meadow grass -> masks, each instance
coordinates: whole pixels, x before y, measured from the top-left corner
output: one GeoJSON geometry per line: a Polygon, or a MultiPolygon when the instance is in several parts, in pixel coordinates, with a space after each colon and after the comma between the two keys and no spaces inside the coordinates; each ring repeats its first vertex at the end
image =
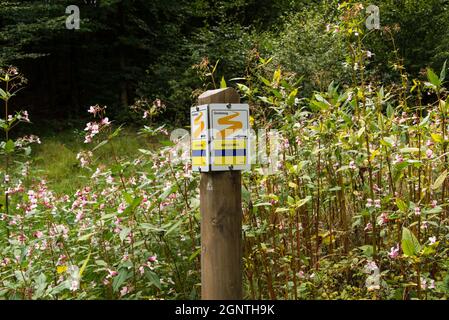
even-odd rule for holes
{"type": "MultiPolygon", "coordinates": [[[[89,184],[89,177],[93,173],[82,167],[76,157],[78,153],[83,150],[88,150],[93,146],[85,144],[82,136],[78,134],[74,134],[73,130],[68,130],[57,134],[41,136],[41,145],[34,145],[32,153],[33,165],[33,170],[38,173],[38,176],[46,180],[50,188],[59,194],[72,194],[81,187],[89,184]]],[[[151,148],[154,142],[147,138],[139,134],[134,130],[129,128],[123,130],[119,136],[114,139],[114,147],[118,151],[120,159],[135,159],[139,153],[138,149],[146,149],[151,148]]],[[[109,167],[113,164],[114,160],[112,156],[111,147],[107,144],[95,151],[94,156],[102,166],[109,167]]]]}

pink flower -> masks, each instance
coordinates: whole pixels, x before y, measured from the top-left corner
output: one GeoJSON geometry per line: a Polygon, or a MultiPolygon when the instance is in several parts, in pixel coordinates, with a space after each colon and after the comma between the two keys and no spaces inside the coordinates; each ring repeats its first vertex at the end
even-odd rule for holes
{"type": "Polygon", "coordinates": [[[432,200],[431,203],[431,207],[434,208],[437,206],[437,200],[432,200]]]}
{"type": "Polygon", "coordinates": [[[422,230],[423,229],[427,229],[428,227],[428,222],[427,221],[423,221],[421,225],[422,230]]]}
{"type": "Polygon", "coordinates": [[[371,223],[367,223],[366,228],[365,226],[364,231],[367,231],[372,230],[372,224],[371,223]]]}
{"type": "Polygon", "coordinates": [[[355,170],[357,167],[354,161],[350,161],[349,166],[350,169],[355,170]]]}
{"type": "Polygon", "coordinates": [[[379,199],[378,199],[374,200],[375,209],[376,208],[381,208],[381,200],[379,199]]]}
{"type": "Polygon", "coordinates": [[[34,234],[34,235],[36,238],[40,238],[43,237],[43,232],[41,231],[36,231],[34,234]]]}
{"type": "Polygon", "coordinates": [[[433,151],[431,149],[427,149],[426,154],[427,158],[429,159],[433,158],[433,151]]]}
{"type": "Polygon", "coordinates": [[[434,235],[433,237],[429,237],[429,242],[432,246],[433,243],[434,245],[436,241],[436,237],[434,235]]]}
{"type": "Polygon", "coordinates": [[[117,211],[118,211],[119,214],[124,212],[126,208],[126,204],[122,202],[121,204],[120,202],[120,204],[117,211]]]}
{"type": "Polygon", "coordinates": [[[108,273],[109,273],[106,278],[110,278],[114,277],[118,275],[118,272],[110,269],[108,269],[108,273]]]}
{"type": "Polygon", "coordinates": [[[365,264],[365,268],[366,272],[372,273],[370,272],[374,271],[379,270],[379,269],[375,262],[373,261],[368,261],[366,265],[365,264]]]}
{"type": "Polygon", "coordinates": [[[421,214],[421,210],[420,207],[416,206],[414,210],[415,211],[415,215],[419,216],[421,214]]]}
{"type": "Polygon", "coordinates": [[[129,290],[127,286],[123,287],[120,291],[121,296],[123,296],[127,294],[128,292],[129,294],[129,290]]]}
{"type": "Polygon", "coordinates": [[[152,257],[151,255],[148,259],[149,262],[156,262],[157,260],[157,258],[154,254],[152,257]]]}
{"type": "Polygon", "coordinates": [[[399,244],[397,244],[396,247],[391,247],[390,252],[388,254],[389,258],[394,259],[398,258],[399,254],[399,244]]]}
{"type": "Polygon", "coordinates": [[[366,207],[369,208],[373,206],[373,200],[369,198],[367,200],[366,207]]]}
{"type": "Polygon", "coordinates": [[[23,111],[22,113],[22,117],[25,122],[30,122],[29,117],[29,115],[27,111],[23,111]]]}
{"type": "Polygon", "coordinates": [[[394,161],[393,159],[393,164],[395,164],[402,163],[404,160],[402,156],[403,155],[396,155],[394,161]]]}
{"type": "Polygon", "coordinates": [[[380,225],[384,225],[384,224],[388,223],[389,220],[388,215],[387,213],[383,212],[380,216],[378,220],[378,224],[380,225]]]}
{"type": "Polygon", "coordinates": [[[101,124],[105,126],[109,125],[111,123],[108,118],[109,117],[105,117],[105,118],[101,120],[101,124]]]}
{"type": "Polygon", "coordinates": [[[71,283],[70,290],[73,291],[77,291],[79,288],[79,281],[77,280],[72,280],[71,283]]]}

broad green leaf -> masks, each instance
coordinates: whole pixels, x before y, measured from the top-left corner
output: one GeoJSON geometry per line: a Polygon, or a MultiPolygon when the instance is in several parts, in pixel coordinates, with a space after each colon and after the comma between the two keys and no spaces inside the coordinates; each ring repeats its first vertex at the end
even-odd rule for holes
{"type": "Polygon", "coordinates": [[[14,141],[10,140],[8,140],[5,145],[4,148],[6,153],[11,153],[13,152],[15,148],[15,144],[14,141]]]}
{"type": "Polygon", "coordinates": [[[446,169],[435,181],[432,186],[433,191],[434,190],[440,188],[444,182],[446,178],[448,173],[446,169]]]}
{"type": "Polygon", "coordinates": [[[362,250],[363,254],[367,257],[372,257],[374,250],[373,251],[373,246],[371,245],[363,245],[365,246],[360,246],[359,249],[362,250]]]}
{"type": "Polygon", "coordinates": [[[408,211],[408,207],[404,201],[398,198],[397,200],[396,198],[396,205],[398,206],[399,210],[405,213],[408,211]]]}
{"type": "Polygon", "coordinates": [[[438,143],[442,143],[444,141],[442,135],[433,133],[431,133],[431,136],[434,141],[438,143]]]}
{"type": "Polygon", "coordinates": [[[155,286],[160,290],[161,289],[161,285],[160,280],[156,273],[152,272],[154,271],[146,270],[145,274],[150,283],[151,284],[155,286]]]}
{"type": "Polygon", "coordinates": [[[417,239],[413,233],[407,228],[403,226],[402,234],[402,238],[401,245],[403,253],[407,256],[415,256],[420,250],[420,245],[417,239]]]}
{"type": "Polygon", "coordinates": [[[299,187],[298,186],[296,183],[290,182],[288,183],[289,187],[290,187],[295,189],[299,187]]]}
{"type": "Polygon", "coordinates": [[[173,232],[177,230],[180,226],[182,222],[182,220],[180,220],[178,221],[171,226],[166,232],[164,236],[166,237],[173,232]]]}
{"type": "Polygon", "coordinates": [[[123,242],[124,240],[128,235],[131,231],[131,229],[129,228],[123,228],[120,233],[119,236],[121,241],[123,242]]]}
{"type": "Polygon", "coordinates": [[[435,86],[438,87],[441,85],[441,82],[439,78],[430,67],[429,69],[428,67],[427,72],[427,76],[430,83],[435,86]]]}
{"type": "Polygon", "coordinates": [[[300,200],[296,203],[296,207],[298,208],[301,207],[312,199],[312,197],[311,196],[307,196],[306,198],[300,200]]]}
{"type": "Polygon", "coordinates": [[[119,291],[118,290],[121,286],[128,278],[128,273],[126,269],[122,268],[123,269],[120,269],[117,276],[113,278],[113,284],[112,282],[113,291],[115,292],[119,291]]]}

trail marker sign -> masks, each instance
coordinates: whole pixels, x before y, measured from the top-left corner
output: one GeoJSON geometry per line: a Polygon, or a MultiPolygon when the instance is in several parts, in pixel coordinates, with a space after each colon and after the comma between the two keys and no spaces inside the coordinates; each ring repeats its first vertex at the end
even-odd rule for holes
{"type": "Polygon", "coordinates": [[[191,108],[191,142],[192,170],[205,172],[212,171],[225,171],[234,170],[238,171],[250,169],[249,108],[248,104],[234,104],[216,103],[191,108]]]}

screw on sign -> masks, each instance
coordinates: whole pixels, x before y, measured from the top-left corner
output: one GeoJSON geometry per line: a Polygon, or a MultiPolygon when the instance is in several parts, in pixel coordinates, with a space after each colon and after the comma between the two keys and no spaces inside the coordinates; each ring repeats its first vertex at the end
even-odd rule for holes
{"type": "Polygon", "coordinates": [[[247,104],[240,104],[240,97],[234,89],[230,88],[205,91],[198,99],[198,106],[191,108],[191,144],[192,170],[201,172],[200,187],[201,241],[201,299],[235,300],[242,299],[242,230],[241,171],[250,169],[249,148],[249,108],[247,104]]]}

